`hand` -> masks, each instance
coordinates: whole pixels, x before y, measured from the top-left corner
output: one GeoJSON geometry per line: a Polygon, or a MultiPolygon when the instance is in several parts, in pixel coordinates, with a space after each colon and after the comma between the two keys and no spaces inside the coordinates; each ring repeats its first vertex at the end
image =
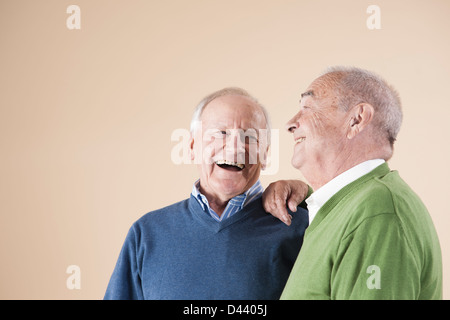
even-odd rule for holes
{"type": "Polygon", "coordinates": [[[286,204],[292,212],[297,212],[297,207],[307,196],[309,189],[307,184],[299,180],[280,180],[270,184],[265,190],[262,196],[263,206],[266,211],[276,217],[289,226],[291,223],[292,217],[287,211],[286,204]]]}

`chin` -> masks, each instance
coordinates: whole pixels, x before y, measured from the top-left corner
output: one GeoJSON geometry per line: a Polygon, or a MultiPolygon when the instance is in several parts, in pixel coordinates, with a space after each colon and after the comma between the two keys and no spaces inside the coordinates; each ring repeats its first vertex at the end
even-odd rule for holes
{"type": "Polygon", "coordinates": [[[293,157],[291,161],[292,166],[295,168],[299,170],[301,170],[302,164],[302,163],[299,158],[293,157]]]}
{"type": "Polygon", "coordinates": [[[239,181],[228,179],[230,180],[223,180],[219,182],[218,188],[224,195],[228,195],[231,197],[235,197],[233,196],[239,195],[245,192],[247,184],[246,181],[239,181]]]}

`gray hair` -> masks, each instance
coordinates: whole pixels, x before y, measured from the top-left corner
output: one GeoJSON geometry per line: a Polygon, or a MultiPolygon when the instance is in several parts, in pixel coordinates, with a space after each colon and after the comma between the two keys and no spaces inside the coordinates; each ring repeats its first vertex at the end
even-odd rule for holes
{"type": "Polygon", "coordinates": [[[401,126],[403,116],[400,98],[396,90],[377,74],[366,70],[354,67],[349,67],[335,66],[327,69],[322,75],[329,77],[337,93],[337,104],[342,110],[346,111],[360,103],[368,103],[375,108],[374,125],[381,135],[386,136],[392,147],[397,137],[401,126]]]}
{"type": "MultiPolygon", "coordinates": [[[[201,121],[201,116],[206,106],[213,100],[223,96],[232,95],[236,95],[246,97],[248,98],[258,106],[260,107],[265,117],[266,123],[268,145],[270,145],[271,129],[271,125],[269,115],[267,111],[263,105],[255,98],[251,95],[245,90],[241,88],[237,87],[227,87],[217,91],[210,94],[201,100],[195,109],[190,125],[190,130],[192,134],[198,129],[198,125],[201,121]]],[[[259,129],[258,127],[253,129],[259,129]]]]}

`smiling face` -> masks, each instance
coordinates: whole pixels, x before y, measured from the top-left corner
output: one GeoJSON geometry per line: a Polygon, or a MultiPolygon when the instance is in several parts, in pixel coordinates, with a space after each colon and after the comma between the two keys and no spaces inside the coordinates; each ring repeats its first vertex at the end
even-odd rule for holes
{"type": "Polygon", "coordinates": [[[196,130],[191,141],[191,157],[198,165],[200,176],[200,191],[208,198],[214,198],[226,201],[237,195],[244,193],[258,180],[262,164],[265,160],[267,149],[264,145],[264,140],[259,129],[266,129],[266,120],[263,112],[260,107],[247,97],[236,95],[226,95],[215,99],[206,106],[201,115],[201,128],[196,130]],[[258,150],[264,150],[261,154],[258,150]]]}
{"type": "Polygon", "coordinates": [[[305,93],[302,94],[299,112],[287,123],[286,127],[293,135],[295,143],[292,164],[295,168],[299,169],[306,178],[314,173],[329,171],[335,166],[340,166],[336,161],[346,149],[347,133],[348,123],[349,119],[348,114],[337,107],[336,98],[334,90],[325,84],[324,79],[319,78],[312,83],[305,93]]]}

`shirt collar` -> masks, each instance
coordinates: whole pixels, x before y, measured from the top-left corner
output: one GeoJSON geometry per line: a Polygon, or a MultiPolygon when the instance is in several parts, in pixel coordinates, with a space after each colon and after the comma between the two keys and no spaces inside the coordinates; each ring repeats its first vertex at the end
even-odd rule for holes
{"type": "Polygon", "coordinates": [[[194,184],[192,190],[192,194],[198,201],[204,210],[209,212],[216,220],[220,221],[224,218],[228,218],[254,200],[255,200],[261,196],[264,190],[259,179],[251,188],[250,188],[245,192],[230,199],[225,209],[223,214],[219,217],[217,213],[216,213],[210,208],[209,203],[205,195],[202,194],[199,189],[200,185],[200,180],[198,179],[194,184]]]}
{"type": "Polygon", "coordinates": [[[310,224],[316,214],[323,205],[335,194],[344,187],[354,181],[366,174],[385,162],[383,159],[376,159],[363,162],[355,166],[339,175],[312,193],[310,197],[304,201],[306,201],[309,213],[309,220],[310,224]]]}

